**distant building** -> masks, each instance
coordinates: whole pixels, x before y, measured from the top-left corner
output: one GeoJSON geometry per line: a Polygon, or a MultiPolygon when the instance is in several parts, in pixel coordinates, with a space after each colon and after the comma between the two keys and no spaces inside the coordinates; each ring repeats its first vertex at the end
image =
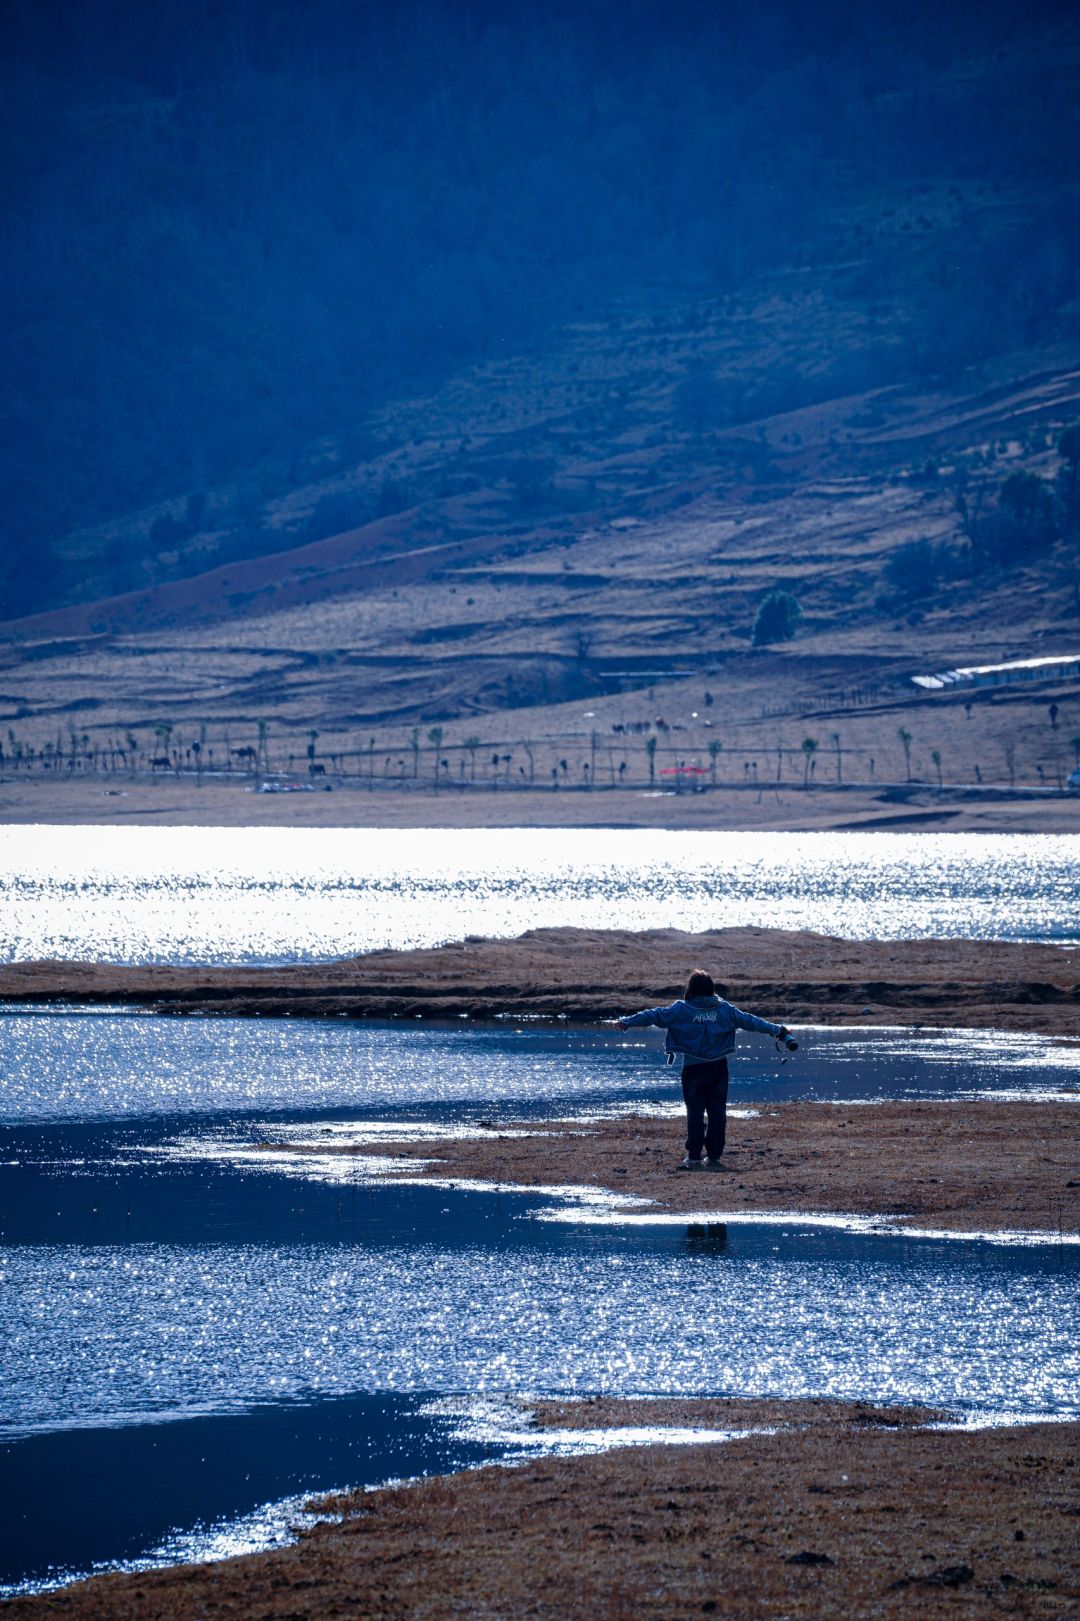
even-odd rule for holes
{"type": "Polygon", "coordinates": [[[911,677],[912,683],[926,691],[935,691],[958,686],[995,687],[1023,681],[1038,681],[1080,677],[1080,654],[1051,656],[991,665],[958,668],[936,673],[911,677]]]}

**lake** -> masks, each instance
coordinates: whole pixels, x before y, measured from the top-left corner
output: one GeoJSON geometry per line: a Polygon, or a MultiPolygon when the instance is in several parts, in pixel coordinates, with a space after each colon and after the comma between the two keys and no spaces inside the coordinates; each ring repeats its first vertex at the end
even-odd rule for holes
{"type": "MultiPolygon", "coordinates": [[[[259,1136],[311,1138],[478,1129],[481,1118],[522,1125],[551,1112],[588,1114],[644,1105],[678,1145],[677,1087],[659,1059],[659,1033],[518,1025],[370,1026],[228,1019],[169,1021],[112,1011],[92,1014],[12,1010],[3,1016],[0,1271],[7,1350],[0,1460],[6,1492],[0,1582],[49,1581],[104,1565],[170,1561],[269,1545],[288,1536],[304,1493],[587,1442],[528,1434],[515,1402],[542,1393],[810,1395],[937,1403],[976,1423],[1080,1415],[1080,1246],[908,1238],[780,1221],[630,1223],[581,1221],[570,1203],[540,1195],[409,1184],[371,1176],[353,1160],[252,1153],[259,1136]]],[[[798,1058],[781,1066],[769,1043],[744,1042],[731,1091],[735,1111],[770,1099],[1076,1095],[1080,1053],[1028,1035],[807,1029],[798,1058]]]]}
{"type": "Polygon", "coordinates": [[[268,963],[328,959],[379,948],[430,946],[470,934],[509,937],[543,926],[709,929],[742,925],[820,931],[850,938],[976,937],[986,939],[1080,941],[1080,837],[1073,835],[674,832],[613,829],[348,830],[10,826],[0,829],[0,957],[6,961],[44,958],[171,963],[268,963]]]}

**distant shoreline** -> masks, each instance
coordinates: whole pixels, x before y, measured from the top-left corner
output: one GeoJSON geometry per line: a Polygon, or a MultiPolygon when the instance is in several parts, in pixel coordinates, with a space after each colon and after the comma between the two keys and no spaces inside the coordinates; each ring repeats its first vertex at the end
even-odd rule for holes
{"type": "Polygon", "coordinates": [[[841,830],[1080,833],[1080,795],[1035,788],[948,786],[940,790],[928,783],[799,787],[789,783],[780,788],[725,785],[699,792],[631,787],[537,789],[501,788],[368,787],[355,782],[293,792],[258,793],[250,779],[203,780],[163,772],[157,778],[7,774],[0,776],[0,825],[48,825],[373,828],[590,827],[803,831],[841,830]]]}

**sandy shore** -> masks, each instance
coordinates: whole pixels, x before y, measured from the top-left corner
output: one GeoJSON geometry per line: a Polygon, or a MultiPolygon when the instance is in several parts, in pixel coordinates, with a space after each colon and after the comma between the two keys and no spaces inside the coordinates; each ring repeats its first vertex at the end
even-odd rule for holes
{"type": "Polygon", "coordinates": [[[550,1122],[535,1128],[536,1135],[511,1135],[493,1128],[481,1136],[417,1143],[380,1140],[377,1146],[265,1144],[267,1151],[415,1158],[417,1178],[443,1177],[526,1187],[597,1187],[651,1203],[645,1207],[721,1221],[725,1213],[838,1213],[890,1218],[914,1229],[966,1232],[1035,1231],[1075,1237],[1080,1231],[1080,1090],[1075,1103],[962,1101],[936,1102],[886,1102],[868,1107],[790,1102],[765,1108],[755,1118],[731,1118],[722,1170],[682,1171],[682,1118],[633,1117],[587,1122],[550,1122]]]}
{"type": "Polygon", "coordinates": [[[134,1003],[169,1012],[404,1018],[530,1014],[590,1021],[670,1000],[681,992],[689,972],[700,965],[711,969],[723,994],[740,1005],[787,1023],[910,1024],[1031,1030],[1067,1036],[1080,1033],[1080,952],[1056,946],[974,941],[849,941],[818,934],[747,928],[692,934],[669,929],[639,932],[549,927],[509,940],[477,939],[416,951],[377,951],[346,960],[279,968],[128,966],[59,962],[16,963],[0,966],[0,1001],[134,1003]]]}
{"type": "Polygon", "coordinates": [[[354,781],[285,795],[249,792],[251,778],[206,779],[200,787],[194,778],[165,773],[149,778],[0,774],[0,824],[321,827],[624,827],[735,830],[931,830],[1033,833],[1080,832],[1080,795],[1064,795],[1051,788],[963,785],[939,790],[930,783],[820,785],[808,790],[788,782],[780,791],[726,785],[697,794],[643,787],[582,789],[435,790],[431,785],[369,788],[354,781]]]}
{"type": "Polygon", "coordinates": [[[732,1430],[781,1425],[779,1433],[742,1435],[723,1444],[655,1444],[581,1457],[540,1459],[515,1467],[492,1466],[323,1502],[337,1517],[286,1549],[205,1566],[100,1578],[6,1607],[13,1618],[58,1614],[87,1621],[180,1621],[203,1616],[279,1618],[380,1617],[595,1617],[600,1621],[715,1615],[734,1618],[903,1617],[1074,1617],[1080,1605],[1080,1457],[1077,1425],[1033,1425],[996,1431],[946,1432],[917,1428],[918,1412],[827,1404],[697,1401],[548,1403],[537,1417],[548,1425],[677,1424],[732,1430]]]}

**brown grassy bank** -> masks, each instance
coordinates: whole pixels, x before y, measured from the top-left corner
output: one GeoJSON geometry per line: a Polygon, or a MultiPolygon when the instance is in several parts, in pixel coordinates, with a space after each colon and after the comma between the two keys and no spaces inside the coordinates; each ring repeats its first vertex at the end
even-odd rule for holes
{"type": "Polygon", "coordinates": [[[700,964],[709,967],[725,995],[738,1004],[790,1023],[907,1024],[1024,1029],[1068,1036],[1080,1032],[1080,953],[1052,945],[972,941],[852,941],[811,933],[751,928],[721,929],[702,933],[546,928],[509,940],[477,939],[414,951],[377,951],[341,961],[274,968],[139,966],[62,962],[14,963],[0,966],[0,1000],[131,1002],[170,1012],[364,1017],[491,1017],[497,1014],[536,1014],[586,1020],[607,1018],[680,995],[689,972],[700,964]]]}
{"type": "Polygon", "coordinates": [[[654,1445],[585,1457],[535,1460],[517,1468],[490,1467],[336,1499],[337,1522],[318,1526],[291,1548],[205,1566],[101,1578],[7,1606],[13,1620],[56,1614],[83,1621],[171,1621],[204,1616],[265,1618],[519,1616],[627,1621],[638,1616],[963,1618],[1072,1616],[1080,1603],[1080,1562],[1076,1533],[1080,1488],[1076,1426],[1032,1425],[1002,1431],[938,1432],[914,1427],[918,1413],[812,1403],[672,1402],[547,1405],[540,1421],[560,1424],[687,1424],[739,1429],[777,1423],[779,1434],[747,1434],[725,1444],[654,1445]]]}
{"type": "MultiPolygon", "coordinates": [[[[550,1122],[536,1128],[540,1135],[509,1136],[493,1128],[481,1137],[419,1143],[379,1141],[377,1153],[417,1159],[417,1177],[450,1177],[531,1187],[592,1185],[651,1202],[661,1210],[721,1219],[725,1212],[829,1212],[900,1218],[911,1227],[966,1232],[1024,1230],[1076,1235],[1080,1228],[1080,1152],[1077,1148],[1080,1092],[1075,1103],[960,1101],[938,1102],[887,1102],[867,1107],[798,1102],[764,1108],[758,1117],[731,1119],[722,1171],[681,1171],[682,1121],[635,1117],[580,1123],[550,1122]]],[[[364,1155],[375,1150],[341,1144],[328,1149],[287,1146],[292,1151],[364,1155]]]]}

